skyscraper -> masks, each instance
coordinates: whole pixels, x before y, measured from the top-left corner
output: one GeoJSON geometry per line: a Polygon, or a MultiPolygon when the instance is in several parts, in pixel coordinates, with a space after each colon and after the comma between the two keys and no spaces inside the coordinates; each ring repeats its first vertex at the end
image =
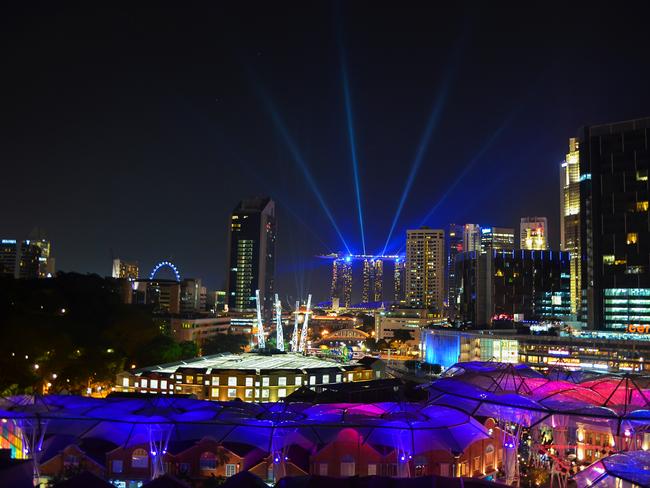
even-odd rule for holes
{"type": "Polygon", "coordinates": [[[137,280],[139,277],[139,268],[137,262],[128,262],[123,260],[119,258],[114,258],[112,266],[112,277],[133,280],[137,280]]]}
{"type": "Polygon", "coordinates": [[[416,230],[407,230],[406,255],[406,300],[409,305],[425,308],[432,308],[442,314],[444,300],[445,238],[444,230],[423,227],[416,230]]]}
{"type": "MultiPolygon", "coordinates": [[[[349,307],[352,303],[352,260],[349,256],[347,257],[334,259],[332,265],[332,274],[331,295],[333,304],[337,299],[340,307],[349,307]]],[[[364,262],[364,280],[365,278],[365,260],[364,262]]],[[[366,289],[365,282],[364,283],[364,289],[366,289]]]]}
{"type": "Polygon", "coordinates": [[[582,265],[581,283],[588,307],[587,323],[591,328],[624,330],[629,324],[650,324],[650,247],[649,206],[650,196],[648,176],[650,165],[650,118],[640,119],[596,126],[584,127],[579,134],[580,196],[580,242],[582,265]]]}
{"type": "Polygon", "coordinates": [[[482,227],[480,230],[480,250],[484,253],[493,250],[511,250],[515,249],[515,230],[512,228],[488,227],[482,227]]]}
{"type": "Polygon", "coordinates": [[[367,303],[372,301],[377,302],[383,300],[383,261],[380,259],[364,259],[363,264],[363,279],[362,302],[367,303]]]}
{"type": "Polygon", "coordinates": [[[463,225],[450,224],[448,233],[447,260],[447,281],[446,285],[447,297],[446,295],[448,309],[449,311],[448,316],[454,318],[456,314],[456,305],[458,293],[458,286],[455,269],[455,259],[457,255],[463,251],[463,225]]]}
{"type": "Polygon", "coordinates": [[[20,243],[19,266],[17,272],[18,276],[17,277],[21,279],[37,279],[40,275],[40,266],[41,248],[30,240],[25,240],[20,243]]]}
{"type": "Polygon", "coordinates": [[[0,276],[9,277],[16,277],[16,272],[18,265],[18,245],[16,239],[2,239],[0,242],[0,276]]]}
{"type": "Polygon", "coordinates": [[[38,238],[31,241],[33,245],[39,248],[40,252],[39,259],[39,278],[46,278],[54,276],[55,272],[55,259],[52,255],[50,241],[44,238],[38,238]]]}
{"type": "Polygon", "coordinates": [[[524,250],[548,250],[548,225],[546,217],[522,217],[520,221],[520,248],[524,250]]]}
{"type": "Polygon", "coordinates": [[[463,230],[463,248],[464,252],[468,252],[475,251],[480,252],[481,248],[481,237],[480,226],[476,224],[465,224],[463,230]]]}
{"type": "Polygon", "coordinates": [[[394,267],[393,281],[394,285],[394,299],[396,302],[400,302],[404,300],[405,294],[405,263],[404,259],[398,258],[395,260],[394,267]]]}
{"type": "Polygon", "coordinates": [[[581,284],[582,262],[581,258],[580,223],[580,170],[579,141],[572,137],[569,141],[569,151],[560,169],[560,181],[561,185],[560,192],[560,249],[569,252],[571,256],[570,265],[570,272],[571,312],[577,316],[582,315],[581,284]]]}
{"type": "Polygon", "coordinates": [[[261,302],[265,315],[269,318],[273,311],[273,300],[275,265],[276,220],[274,201],[268,197],[258,197],[241,201],[232,213],[229,230],[228,263],[228,276],[227,285],[229,310],[237,312],[252,311],[256,309],[255,298],[255,291],[259,288],[261,302]]]}

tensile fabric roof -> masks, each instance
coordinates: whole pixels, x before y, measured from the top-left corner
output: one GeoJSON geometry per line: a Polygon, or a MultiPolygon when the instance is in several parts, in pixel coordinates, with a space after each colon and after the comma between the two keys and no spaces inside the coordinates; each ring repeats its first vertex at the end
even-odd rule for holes
{"type": "Polygon", "coordinates": [[[34,397],[22,396],[0,400],[0,418],[13,419],[21,425],[42,425],[48,434],[63,434],[87,438],[105,439],[118,445],[128,446],[150,442],[152,435],[174,442],[200,439],[207,436],[221,442],[246,443],[271,452],[295,444],[306,448],[324,444],[335,438],[343,428],[353,428],[363,435],[367,443],[395,448],[412,454],[437,449],[461,452],[474,441],[490,437],[483,425],[465,412],[444,406],[409,403],[396,403],[346,404],[272,403],[216,402],[160,396],[129,398],[118,397],[101,399],[72,396],[47,395],[34,397]]]}
{"type": "Polygon", "coordinates": [[[575,475],[574,479],[579,487],[584,488],[596,487],[603,488],[630,488],[633,486],[645,487],[650,486],[650,452],[642,451],[629,451],[615,454],[597,461],[575,475]]]}

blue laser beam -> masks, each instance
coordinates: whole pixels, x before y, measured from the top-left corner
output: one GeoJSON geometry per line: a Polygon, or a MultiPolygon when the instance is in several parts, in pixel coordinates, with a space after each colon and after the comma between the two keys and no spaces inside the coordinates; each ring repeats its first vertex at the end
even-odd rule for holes
{"type": "Polygon", "coordinates": [[[418,145],[416,153],[412,163],[410,171],[388,234],[382,253],[385,254],[391,238],[415,179],[415,177],[428,148],[433,133],[438,123],[447,99],[449,88],[451,81],[451,73],[448,73],[445,77],[437,97],[436,98],[430,115],[418,145]]]}
{"type": "Polygon", "coordinates": [[[340,32],[339,33],[339,43],[341,74],[344,97],[347,127],[354,181],[359,223],[363,252],[365,254],[366,250],[361,193],[359,175],[358,161],[355,132],[354,129],[350,89],[347,68],[347,61],[340,32]]]}
{"type": "Polygon", "coordinates": [[[304,177],[318,201],[323,211],[326,215],[348,253],[351,253],[350,249],[334,217],[316,183],[297,145],[291,136],[276,107],[270,97],[259,84],[254,84],[255,90],[263,103],[270,116],[276,130],[281,136],[291,155],[293,160],[301,171],[304,177]]]}
{"type": "Polygon", "coordinates": [[[490,148],[508,125],[512,119],[513,115],[510,115],[502,125],[494,132],[470,161],[459,175],[421,221],[420,226],[424,225],[458,185],[490,148]]]}

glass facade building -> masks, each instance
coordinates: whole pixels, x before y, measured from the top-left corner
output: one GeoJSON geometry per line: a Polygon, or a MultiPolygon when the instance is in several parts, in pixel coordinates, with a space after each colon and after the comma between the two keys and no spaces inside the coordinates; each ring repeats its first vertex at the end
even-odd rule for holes
{"type": "Polygon", "coordinates": [[[229,231],[228,274],[227,297],[229,309],[236,312],[244,312],[256,309],[255,296],[256,290],[260,289],[260,297],[265,315],[271,314],[274,288],[276,228],[275,203],[269,197],[261,197],[241,201],[232,213],[229,231]]]}
{"type": "Polygon", "coordinates": [[[590,327],[596,329],[622,328],[630,324],[643,324],[650,309],[645,303],[639,303],[650,289],[650,234],[649,205],[650,197],[648,177],[650,166],[650,118],[582,128],[579,136],[581,256],[582,265],[581,276],[583,295],[587,303],[587,322],[590,327]]]}
{"type": "Polygon", "coordinates": [[[494,316],[504,315],[513,320],[525,320],[562,318],[570,313],[570,253],[553,251],[495,251],[481,254],[473,252],[459,254],[456,258],[456,274],[460,280],[459,297],[459,315],[462,320],[477,325],[489,325],[494,316]]]}

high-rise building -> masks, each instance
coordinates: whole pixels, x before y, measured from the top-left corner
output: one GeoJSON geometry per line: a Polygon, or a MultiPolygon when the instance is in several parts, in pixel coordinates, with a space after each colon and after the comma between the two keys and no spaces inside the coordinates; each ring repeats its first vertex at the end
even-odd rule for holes
{"type": "Polygon", "coordinates": [[[229,310],[236,312],[248,312],[256,309],[255,292],[259,289],[262,308],[266,317],[270,317],[273,311],[273,301],[275,266],[275,248],[277,227],[274,201],[268,197],[260,197],[242,200],[232,212],[229,230],[228,265],[228,280],[227,285],[229,310]]]}
{"type": "Polygon", "coordinates": [[[363,277],[362,300],[363,303],[383,301],[383,261],[380,259],[363,259],[363,277]]]}
{"type": "Polygon", "coordinates": [[[448,233],[447,260],[447,280],[446,287],[447,295],[446,297],[448,309],[448,316],[454,318],[456,314],[456,305],[458,293],[458,285],[455,272],[455,259],[457,254],[463,252],[463,233],[464,226],[455,224],[450,224],[448,233]]]}
{"type": "Polygon", "coordinates": [[[474,251],[481,252],[481,230],[479,225],[475,224],[465,224],[463,231],[463,248],[464,252],[469,252],[474,251]]]}
{"type": "Polygon", "coordinates": [[[546,217],[522,217],[520,221],[520,248],[526,250],[548,250],[548,225],[546,217]]]}
{"type": "Polygon", "coordinates": [[[572,314],[579,316],[587,315],[582,311],[581,279],[582,269],[580,232],[580,170],[579,141],[572,137],[569,141],[569,150],[564,161],[561,165],[560,174],[560,212],[560,250],[569,252],[571,256],[570,266],[571,282],[571,306],[572,314]]]}
{"type": "Polygon", "coordinates": [[[44,238],[39,238],[31,240],[32,244],[39,248],[40,252],[39,259],[39,278],[46,278],[53,277],[55,273],[55,259],[52,255],[50,241],[44,238]]]}
{"type": "MultiPolygon", "coordinates": [[[[348,256],[347,257],[334,259],[332,265],[332,275],[331,292],[332,302],[338,301],[339,307],[349,307],[352,303],[352,258],[348,256]]],[[[364,290],[366,288],[364,282],[364,290]]]]}
{"type": "Polygon", "coordinates": [[[205,287],[203,287],[200,279],[189,278],[182,281],[180,287],[180,312],[184,314],[197,313],[205,310],[205,287]]]}
{"type": "Polygon", "coordinates": [[[459,301],[459,315],[463,320],[479,326],[490,324],[493,317],[504,315],[513,320],[556,319],[564,318],[570,314],[570,254],[566,252],[550,251],[530,251],[526,250],[500,251],[495,250],[485,253],[470,252],[456,255],[456,274],[460,284],[459,301]]]}
{"type": "Polygon", "coordinates": [[[18,263],[19,247],[17,241],[14,239],[2,239],[0,242],[0,276],[9,277],[16,277],[16,271],[18,267],[18,263]]]}
{"type": "Polygon", "coordinates": [[[650,118],[585,127],[579,133],[580,197],[580,242],[582,266],[581,284],[588,309],[587,326],[598,329],[624,329],[631,324],[650,324],[650,237],[649,220],[650,118]]]}
{"type": "Polygon", "coordinates": [[[40,275],[40,264],[41,250],[39,246],[38,246],[30,240],[25,240],[20,243],[19,266],[17,271],[19,279],[38,279],[40,275]]]}
{"type": "Polygon", "coordinates": [[[416,230],[407,230],[406,255],[406,300],[409,305],[427,309],[434,308],[438,313],[442,313],[444,300],[445,240],[445,234],[444,230],[424,227],[416,230]]]}
{"type": "Polygon", "coordinates": [[[139,279],[139,267],[137,262],[128,262],[123,260],[119,258],[114,258],[112,265],[112,278],[118,278],[127,279],[132,281],[139,279]]]}
{"type": "Polygon", "coordinates": [[[512,228],[488,227],[482,227],[480,230],[480,248],[481,252],[488,252],[492,250],[511,250],[515,249],[515,230],[512,228]]]}
{"type": "Polygon", "coordinates": [[[400,302],[404,300],[405,296],[405,263],[404,259],[397,258],[394,263],[394,269],[393,280],[394,286],[394,299],[396,302],[400,302]]]}

